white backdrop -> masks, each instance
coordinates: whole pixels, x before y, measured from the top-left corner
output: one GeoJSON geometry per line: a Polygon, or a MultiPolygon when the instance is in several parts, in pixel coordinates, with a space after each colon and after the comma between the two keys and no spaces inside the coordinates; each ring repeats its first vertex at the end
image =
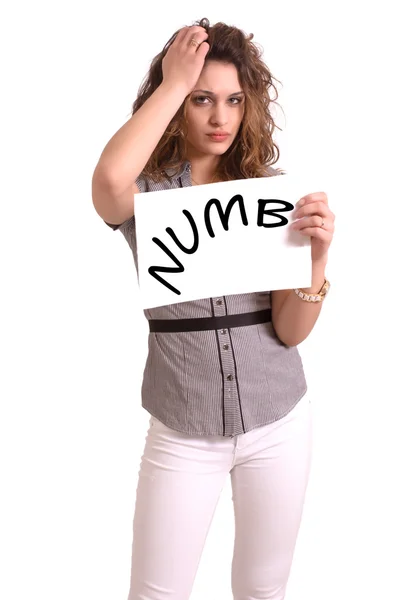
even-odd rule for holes
{"type": "MultiPolygon", "coordinates": [[[[278,167],[317,172],[337,221],[327,271],[332,287],[313,332],[300,346],[314,412],[314,461],[305,509],[286,600],[371,600],[400,597],[397,548],[400,533],[398,340],[400,331],[395,286],[398,277],[399,151],[398,35],[393,2],[254,1],[243,11],[243,5],[222,1],[160,3],[157,12],[152,3],[75,1],[10,3],[2,9],[1,182],[1,292],[0,539],[0,597],[9,600],[126,600],[129,583],[132,521],[138,472],[149,416],[140,406],[140,385],[147,349],[147,324],[139,305],[137,282],[131,252],[121,233],[108,228],[94,210],[91,198],[91,176],[104,145],[129,116],[132,103],[152,58],[176,29],[202,17],[238,25],[263,45],[266,62],[281,81],[277,139],[281,152],[278,167]]],[[[214,518],[191,599],[230,600],[230,571],[234,531],[229,479],[214,518]]]]}

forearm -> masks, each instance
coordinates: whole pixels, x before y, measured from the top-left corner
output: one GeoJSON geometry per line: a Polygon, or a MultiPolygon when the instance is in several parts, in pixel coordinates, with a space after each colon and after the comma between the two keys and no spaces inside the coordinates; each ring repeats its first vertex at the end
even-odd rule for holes
{"type": "MultiPolygon", "coordinates": [[[[296,346],[306,339],[312,330],[317,320],[321,310],[323,302],[307,302],[298,297],[294,290],[287,296],[280,309],[274,324],[275,331],[282,342],[289,346],[296,346]]],[[[312,273],[312,285],[308,288],[302,288],[305,292],[310,294],[317,293],[323,285],[325,277],[326,261],[317,264],[313,264],[312,273]]]]}
{"type": "Polygon", "coordinates": [[[107,179],[114,188],[116,195],[125,191],[129,186],[133,184],[142,171],[170,122],[185,99],[187,92],[185,88],[162,83],[132,117],[114,134],[105,147],[95,169],[102,174],[103,179],[107,179]]]}

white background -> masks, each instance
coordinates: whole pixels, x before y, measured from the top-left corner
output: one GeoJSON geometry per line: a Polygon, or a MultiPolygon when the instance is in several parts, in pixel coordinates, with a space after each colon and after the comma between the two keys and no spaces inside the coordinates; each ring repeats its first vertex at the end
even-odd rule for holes
{"type": "MultiPolygon", "coordinates": [[[[204,16],[240,26],[263,45],[265,60],[282,84],[276,139],[282,152],[278,167],[314,170],[322,181],[337,221],[327,271],[332,287],[312,335],[300,345],[314,411],[314,453],[313,468],[286,600],[370,600],[400,598],[398,571],[399,510],[399,320],[395,287],[398,279],[399,159],[398,27],[394,16],[395,2],[240,2],[162,3],[107,2],[80,2],[15,2],[2,9],[1,180],[1,326],[0,505],[0,597],[5,600],[126,600],[129,582],[132,521],[139,465],[149,418],[140,405],[140,387],[147,347],[147,324],[139,306],[137,284],[132,255],[121,233],[108,228],[94,210],[91,198],[91,176],[104,145],[129,116],[132,102],[152,59],[175,30],[204,16]]],[[[191,599],[230,600],[230,566],[233,544],[233,512],[229,479],[211,528],[191,599]]]]}

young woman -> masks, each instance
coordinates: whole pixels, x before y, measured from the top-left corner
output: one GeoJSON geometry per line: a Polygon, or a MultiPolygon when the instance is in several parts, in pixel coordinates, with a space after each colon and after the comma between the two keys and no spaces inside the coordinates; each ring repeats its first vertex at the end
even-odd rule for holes
{"type": "MultiPolygon", "coordinates": [[[[144,312],[150,326],[148,356],[143,376],[142,405],[151,415],[139,476],[134,521],[131,582],[128,600],[184,600],[189,598],[211,521],[227,476],[231,477],[235,523],[235,541],[232,565],[232,588],[234,600],[284,599],[303,508],[311,461],[311,424],[310,403],[301,359],[296,346],[309,335],[318,317],[329,284],[325,278],[327,255],[334,228],[334,218],[323,191],[309,194],[297,203],[297,231],[312,238],[312,286],[305,290],[280,290],[231,295],[161,306],[144,312]]],[[[272,167],[280,156],[272,137],[275,125],[271,113],[272,76],[252,38],[237,28],[218,23],[211,28],[205,18],[197,25],[178,30],[154,59],[133,106],[132,117],[109,141],[102,153],[93,176],[93,202],[97,212],[109,226],[122,232],[132,251],[137,269],[134,205],[134,194],[243,178],[273,176],[281,173],[272,167]]]]}

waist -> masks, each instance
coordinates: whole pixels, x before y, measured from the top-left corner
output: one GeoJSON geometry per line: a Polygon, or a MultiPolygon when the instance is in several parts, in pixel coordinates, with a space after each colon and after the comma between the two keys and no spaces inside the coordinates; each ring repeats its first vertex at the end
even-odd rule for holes
{"type": "Polygon", "coordinates": [[[271,308],[263,310],[239,314],[207,317],[183,319],[149,319],[149,324],[150,332],[182,332],[212,330],[225,329],[259,324],[271,321],[271,308]]]}

